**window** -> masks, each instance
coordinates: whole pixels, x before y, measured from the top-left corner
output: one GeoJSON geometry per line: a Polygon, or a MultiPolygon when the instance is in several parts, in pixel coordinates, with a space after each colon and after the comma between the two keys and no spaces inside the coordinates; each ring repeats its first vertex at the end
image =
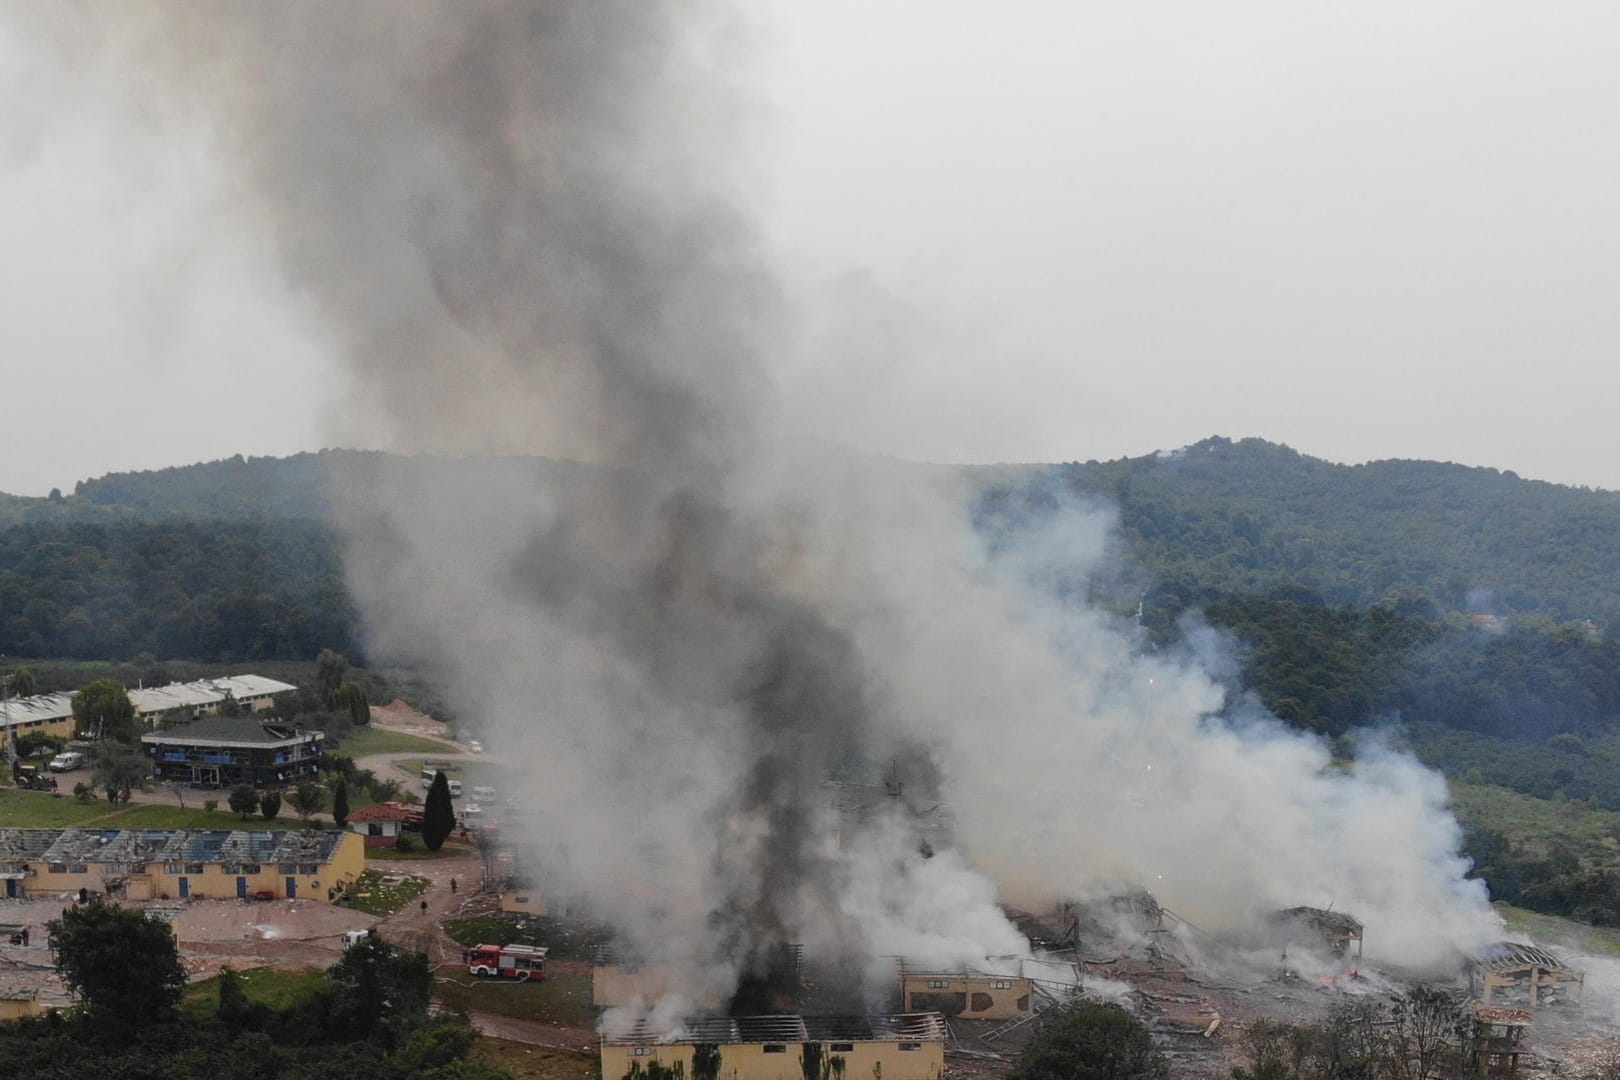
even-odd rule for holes
{"type": "Polygon", "coordinates": [[[930,979],[927,984],[930,989],[947,989],[949,986],[949,981],[940,979],[930,979]]]}
{"type": "Polygon", "coordinates": [[[306,875],[311,875],[318,872],[318,864],[311,863],[305,864],[298,864],[298,873],[306,875]]]}
{"type": "Polygon", "coordinates": [[[383,826],[379,823],[368,823],[367,828],[367,835],[372,836],[384,836],[383,826]]]}
{"type": "Polygon", "coordinates": [[[1011,980],[999,979],[993,979],[991,982],[991,989],[1010,989],[1012,985],[1011,980]]]}
{"type": "Polygon", "coordinates": [[[280,863],[278,866],[278,873],[285,875],[295,874],[297,871],[297,867],[295,863],[280,863]]]}
{"type": "Polygon", "coordinates": [[[67,872],[77,874],[82,874],[87,873],[88,867],[84,864],[68,864],[67,868],[67,872]]]}
{"type": "Polygon", "coordinates": [[[649,1053],[649,1048],[645,1047],[634,1047],[632,1050],[632,1056],[640,1057],[641,1056],[647,1056],[649,1053]]]}
{"type": "Polygon", "coordinates": [[[843,1053],[852,1052],[854,1048],[853,1042],[843,1042],[841,1043],[832,1043],[829,1047],[830,1052],[835,1053],[843,1053]]]}
{"type": "Polygon", "coordinates": [[[262,867],[258,864],[242,864],[239,869],[239,873],[246,875],[257,874],[261,872],[262,867]]]}
{"type": "Polygon", "coordinates": [[[190,874],[203,874],[205,869],[205,864],[201,863],[187,863],[185,866],[185,873],[190,874]]]}
{"type": "Polygon", "coordinates": [[[53,874],[67,873],[66,864],[52,863],[48,865],[48,873],[53,874]]]}
{"type": "Polygon", "coordinates": [[[765,1044],[762,1049],[764,1053],[770,1054],[787,1052],[785,1044],[765,1044]]]}
{"type": "Polygon", "coordinates": [[[900,1042],[897,1048],[901,1051],[917,1051],[921,1049],[921,1044],[918,1042],[900,1042]]]}

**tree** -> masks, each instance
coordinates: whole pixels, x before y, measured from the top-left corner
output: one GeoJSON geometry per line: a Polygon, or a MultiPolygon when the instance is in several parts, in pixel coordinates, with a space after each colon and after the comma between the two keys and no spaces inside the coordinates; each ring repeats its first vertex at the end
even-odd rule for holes
{"type": "Polygon", "coordinates": [[[1118,1005],[1083,1002],[1068,1008],[1028,1044],[1007,1080],[1167,1080],[1170,1074],[1166,1061],[1155,1048],[1147,1028],[1118,1005]]]}
{"type": "Polygon", "coordinates": [[[259,798],[259,811],[266,820],[274,820],[279,814],[282,804],[282,797],[280,792],[272,790],[263,793],[259,798]]]}
{"type": "Polygon", "coordinates": [[[133,1026],[172,1015],[187,982],[170,925],[147,917],[140,910],[95,903],[67,908],[59,919],[48,922],[48,941],[52,956],[65,982],[92,1017],[121,1026],[133,1026]]]}
{"type": "Polygon", "coordinates": [[[9,693],[11,697],[20,698],[30,697],[37,693],[37,683],[33,672],[27,666],[17,666],[11,674],[9,693]]]}
{"type": "Polygon", "coordinates": [[[424,844],[429,851],[438,851],[455,827],[455,815],[446,774],[441,770],[436,772],[425,801],[422,831],[424,844]]]}
{"type": "Polygon", "coordinates": [[[228,797],[227,803],[232,811],[237,813],[244,821],[260,807],[260,795],[251,785],[239,784],[232,789],[228,797]]]}
{"type": "Polygon", "coordinates": [[[298,784],[287,797],[287,802],[305,823],[325,806],[326,794],[322,786],[312,781],[305,781],[298,784]]]}
{"type": "Polygon", "coordinates": [[[218,715],[222,717],[237,718],[245,715],[246,710],[228,690],[218,707],[218,715]]]}
{"type": "Polygon", "coordinates": [[[146,756],[138,748],[117,743],[105,744],[96,747],[92,767],[92,782],[95,787],[105,792],[110,803],[128,802],[134,789],[146,790],[151,785],[151,766],[146,756]]]}
{"type": "Polygon", "coordinates": [[[135,743],[141,730],[136,711],[123,685],[114,679],[95,681],[72,697],[72,713],[75,720],[75,731],[78,736],[135,743]]]}
{"type": "Polygon", "coordinates": [[[316,686],[323,706],[329,710],[338,707],[338,699],[348,668],[348,661],[343,655],[330,649],[322,649],[316,660],[316,686]]]}
{"type": "Polygon", "coordinates": [[[333,804],[333,819],[338,828],[342,828],[346,825],[350,811],[346,781],[340,776],[334,789],[333,804]]]}
{"type": "Polygon", "coordinates": [[[64,744],[64,740],[44,732],[31,732],[16,737],[16,751],[19,758],[24,759],[31,757],[44,758],[59,751],[64,744]]]}
{"type": "Polygon", "coordinates": [[[353,724],[360,727],[369,724],[370,718],[369,702],[364,689],[351,681],[343,684],[339,697],[341,707],[346,708],[353,724]]]}
{"type": "Polygon", "coordinates": [[[397,1045],[404,1035],[425,1016],[432,987],[432,975],[425,954],[399,952],[375,933],[348,947],[340,961],[326,972],[335,989],[328,1013],[329,1021],[337,1031],[357,1037],[381,1032],[387,1042],[397,1045]]]}

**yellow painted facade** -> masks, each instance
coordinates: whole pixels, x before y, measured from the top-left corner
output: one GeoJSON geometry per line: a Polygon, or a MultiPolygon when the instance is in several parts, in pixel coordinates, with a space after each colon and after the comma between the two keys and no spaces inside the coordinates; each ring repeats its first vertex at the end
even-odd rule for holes
{"type": "Polygon", "coordinates": [[[342,832],[325,861],[247,864],[214,862],[149,862],[142,864],[28,860],[19,882],[26,897],[50,897],[85,889],[98,893],[114,891],[129,900],[195,898],[222,899],[271,897],[328,900],[334,891],[353,882],[365,868],[364,841],[357,833],[342,832]]]}
{"type": "Polygon", "coordinates": [[[903,1009],[910,1012],[935,1010],[970,1020],[1001,1020],[1015,1018],[1030,1013],[1033,1003],[1033,985],[1030,979],[1022,977],[941,973],[907,973],[902,978],[903,1009]]]}
{"type": "Polygon", "coordinates": [[[639,998],[647,1003],[656,1000],[677,986],[675,971],[664,964],[633,967],[617,964],[595,964],[592,970],[592,998],[594,1007],[605,1008],[627,1005],[639,998]]]}
{"type": "Polygon", "coordinates": [[[16,1020],[43,1014],[44,1008],[32,993],[10,997],[0,996],[0,1022],[16,1020]]]}
{"type": "Polygon", "coordinates": [[[509,888],[500,893],[499,904],[500,910],[504,912],[525,914],[538,917],[566,917],[568,913],[566,904],[552,905],[539,890],[509,888]]]}
{"type": "MultiPolygon", "coordinates": [[[[830,1042],[817,1044],[828,1059],[843,1058],[845,1080],[940,1080],[944,1074],[944,1047],[941,1041],[925,1040],[913,1042],[883,1041],[830,1042]]],[[[804,1044],[794,1042],[773,1044],[727,1043],[718,1045],[720,1056],[719,1080],[803,1080],[802,1054],[804,1044]]],[[[623,1080],[637,1063],[644,1070],[653,1061],[669,1067],[679,1063],[687,1077],[691,1077],[695,1045],[687,1043],[636,1045],[604,1043],[601,1048],[601,1080],[623,1080]]]]}

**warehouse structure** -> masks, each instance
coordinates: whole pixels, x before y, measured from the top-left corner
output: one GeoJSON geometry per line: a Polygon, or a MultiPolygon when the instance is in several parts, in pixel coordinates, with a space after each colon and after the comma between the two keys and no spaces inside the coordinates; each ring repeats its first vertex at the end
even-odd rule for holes
{"type": "Polygon", "coordinates": [[[132,900],[181,898],[306,898],[331,900],[364,871],[364,843],[357,834],[333,830],[263,830],[48,829],[0,828],[0,878],[5,898],[52,897],[80,892],[116,895],[132,900]]]}
{"type": "MultiPolygon", "coordinates": [[[[279,696],[297,689],[294,685],[252,674],[243,674],[149,688],[137,688],[128,692],[138,717],[146,727],[156,728],[206,715],[216,715],[229,697],[249,711],[261,712],[271,708],[279,696]]],[[[40,733],[63,739],[74,738],[72,692],[56,692],[0,701],[0,734],[9,733],[16,736],[40,733]]]]}
{"type": "Polygon", "coordinates": [[[936,1013],[913,1013],[888,1016],[810,1017],[779,1015],[748,1017],[709,1017],[684,1021],[675,1031],[659,1030],[640,1020],[625,1032],[604,1035],[601,1045],[601,1074],[604,1080],[620,1080],[645,1073],[653,1063],[688,1077],[722,1077],[738,1080],[801,1080],[807,1076],[880,1077],[884,1080],[940,1080],[944,1073],[945,1021],[936,1013]]]}

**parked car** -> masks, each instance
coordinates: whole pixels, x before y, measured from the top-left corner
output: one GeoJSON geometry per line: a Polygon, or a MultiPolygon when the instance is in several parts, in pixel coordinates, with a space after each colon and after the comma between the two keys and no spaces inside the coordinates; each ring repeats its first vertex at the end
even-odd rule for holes
{"type": "Polygon", "coordinates": [[[466,742],[467,749],[472,753],[480,754],[484,751],[481,742],[475,739],[471,739],[466,742]]]}
{"type": "Polygon", "coordinates": [[[497,799],[497,792],[493,787],[485,785],[479,785],[471,787],[470,792],[471,798],[479,803],[494,803],[497,799]]]}
{"type": "Polygon", "coordinates": [[[52,772],[61,772],[72,771],[83,767],[86,759],[82,753],[75,751],[65,751],[54,756],[47,765],[52,772]]]}

